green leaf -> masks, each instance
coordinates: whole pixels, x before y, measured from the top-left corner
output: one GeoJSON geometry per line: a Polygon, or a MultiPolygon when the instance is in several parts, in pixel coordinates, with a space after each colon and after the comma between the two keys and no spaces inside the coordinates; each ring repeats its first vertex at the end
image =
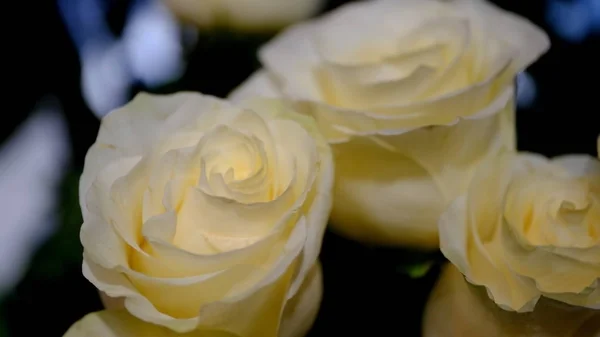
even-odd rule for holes
{"type": "Polygon", "coordinates": [[[427,261],[429,262],[424,262],[416,264],[410,265],[404,267],[404,272],[410,276],[411,278],[416,279],[423,277],[430,271],[434,264],[434,261],[427,261]]]}

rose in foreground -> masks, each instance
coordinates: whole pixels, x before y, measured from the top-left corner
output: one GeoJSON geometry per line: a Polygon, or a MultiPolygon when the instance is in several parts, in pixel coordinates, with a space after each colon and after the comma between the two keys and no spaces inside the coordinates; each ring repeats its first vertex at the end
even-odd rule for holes
{"type": "Polygon", "coordinates": [[[184,21],[195,25],[202,29],[221,27],[225,27],[237,30],[254,31],[272,31],[309,17],[317,12],[323,4],[323,0],[216,0],[163,0],[173,13],[184,21]]]}
{"type": "Polygon", "coordinates": [[[533,312],[521,313],[506,311],[500,308],[490,300],[483,287],[476,287],[466,282],[464,276],[453,265],[448,264],[443,270],[440,278],[428,301],[424,314],[423,325],[423,337],[595,337],[600,333],[600,311],[581,307],[572,306],[542,297],[533,312]]]}
{"type": "Polygon", "coordinates": [[[301,336],[308,330],[317,312],[321,296],[320,268],[317,260],[331,204],[333,168],[330,150],[311,119],[288,110],[283,104],[268,100],[254,100],[237,107],[216,98],[192,93],[180,93],[166,96],[140,94],[131,103],[105,116],[96,142],[88,152],[80,185],[80,198],[84,221],[81,231],[81,240],[84,247],[83,275],[109,297],[123,298],[126,309],[139,319],[181,332],[197,329],[226,331],[239,336],[301,336]]]}
{"type": "Polygon", "coordinates": [[[480,168],[465,196],[458,198],[442,216],[440,222],[440,243],[442,252],[466,277],[470,283],[487,287],[488,295],[497,305],[506,310],[520,312],[531,312],[541,296],[576,306],[600,310],[600,161],[588,155],[569,155],[550,160],[537,155],[521,154],[502,156],[480,168]]]}
{"type": "Polygon", "coordinates": [[[483,1],[473,0],[438,1],[432,0],[373,0],[349,4],[324,17],[291,27],[260,50],[260,59],[264,67],[230,95],[233,100],[255,95],[284,97],[305,113],[313,115],[333,148],[336,165],[336,178],[332,224],[337,231],[356,240],[380,244],[436,248],[438,244],[437,222],[440,214],[453,199],[463,193],[471,178],[474,168],[503,149],[514,149],[514,75],[537,59],[550,45],[545,33],[524,19],[483,1]]]}

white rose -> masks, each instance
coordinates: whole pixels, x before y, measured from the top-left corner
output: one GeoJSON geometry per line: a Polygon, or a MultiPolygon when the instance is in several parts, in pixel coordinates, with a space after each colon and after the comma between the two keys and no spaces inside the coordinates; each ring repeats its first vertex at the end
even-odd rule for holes
{"type": "Polygon", "coordinates": [[[198,331],[193,331],[181,334],[164,327],[141,321],[130,314],[125,310],[112,310],[89,314],[71,326],[63,337],[239,337],[227,332],[210,330],[198,331]]]}
{"type": "Polygon", "coordinates": [[[194,0],[163,0],[176,16],[201,28],[220,27],[227,27],[235,29],[253,31],[274,30],[304,19],[316,13],[322,6],[324,0],[194,0]]]}
{"type": "Polygon", "coordinates": [[[535,311],[528,313],[520,313],[504,310],[499,307],[487,296],[485,288],[473,286],[466,281],[464,276],[451,263],[444,267],[437,283],[429,298],[423,314],[422,337],[597,337],[600,332],[600,310],[595,310],[583,307],[572,306],[546,298],[541,298],[536,307],[535,311]]]}
{"type": "Polygon", "coordinates": [[[84,221],[80,238],[84,247],[84,276],[109,297],[123,298],[126,309],[139,319],[180,332],[216,330],[232,333],[240,337],[300,336],[306,333],[317,313],[321,296],[320,268],[317,260],[331,205],[333,170],[330,149],[310,118],[294,113],[277,101],[255,100],[237,107],[217,98],[191,93],[180,93],[166,96],[140,94],[130,103],[104,117],[96,142],[88,152],[80,185],[80,198],[84,221]]]}
{"type": "Polygon", "coordinates": [[[442,252],[466,277],[469,282],[485,287],[490,298],[503,309],[518,312],[531,312],[542,297],[549,298],[575,306],[600,309],[600,161],[594,157],[583,155],[560,156],[551,160],[538,155],[526,154],[511,154],[501,156],[480,167],[465,195],[458,197],[440,218],[440,244],[442,252]]]}
{"type": "Polygon", "coordinates": [[[526,20],[483,1],[473,0],[438,1],[430,0],[372,0],[349,4],[323,17],[291,27],[261,49],[260,58],[264,67],[229,96],[234,100],[255,95],[284,97],[302,111],[315,117],[321,130],[333,147],[336,164],[336,182],[332,223],[334,229],[356,240],[382,244],[435,248],[438,244],[437,219],[448,204],[465,190],[476,167],[503,149],[514,149],[514,76],[536,59],[550,46],[546,34],[526,20]]]}

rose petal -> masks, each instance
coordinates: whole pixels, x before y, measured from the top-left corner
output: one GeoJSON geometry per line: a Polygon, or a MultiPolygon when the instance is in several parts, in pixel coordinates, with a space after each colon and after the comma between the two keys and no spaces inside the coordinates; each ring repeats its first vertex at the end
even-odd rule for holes
{"type": "Polygon", "coordinates": [[[261,69],[252,74],[249,78],[245,80],[243,84],[238,87],[227,96],[229,100],[235,103],[240,103],[254,97],[277,98],[280,96],[276,87],[266,71],[261,69]]]}
{"type": "Polygon", "coordinates": [[[306,335],[312,326],[318,314],[323,293],[322,269],[320,263],[316,262],[307,273],[298,291],[287,303],[283,313],[279,337],[302,337],[306,335]]]}
{"type": "Polygon", "coordinates": [[[448,263],[443,270],[439,280],[430,297],[425,309],[423,321],[423,337],[494,337],[517,336],[556,337],[573,337],[594,336],[600,326],[596,323],[600,322],[600,312],[580,307],[575,307],[559,303],[552,300],[542,298],[533,312],[527,314],[511,312],[503,310],[490,300],[483,289],[471,285],[465,281],[463,275],[453,266],[448,263]]]}
{"type": "Polygon", "coordinates": [[[235,337],[235,335],[226,332],[218,331],[196,331],[184,334],[179,334],[173,331],[163,327],[144,322],[132,316],[125,310],[106,310],[87,315],[79,321],[72,325],[63,337],[136,337],[141,336],[164,337],[235,337]]]}

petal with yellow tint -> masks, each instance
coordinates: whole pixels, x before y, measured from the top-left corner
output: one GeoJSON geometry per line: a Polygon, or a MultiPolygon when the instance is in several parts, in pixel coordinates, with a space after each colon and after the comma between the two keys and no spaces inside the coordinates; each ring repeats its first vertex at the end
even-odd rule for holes
{"type": "Polygon", "coordinates": [[[132,316],[125,310],[106,310],[89,314],[71,326],[67,332],[62,336],[67,337],[138,337],[142,336],[153,337],[237,337],[231,333],[220,331],[194,331],[183,334],[179,334],[169,329],[142,321],[132,316]]]}

